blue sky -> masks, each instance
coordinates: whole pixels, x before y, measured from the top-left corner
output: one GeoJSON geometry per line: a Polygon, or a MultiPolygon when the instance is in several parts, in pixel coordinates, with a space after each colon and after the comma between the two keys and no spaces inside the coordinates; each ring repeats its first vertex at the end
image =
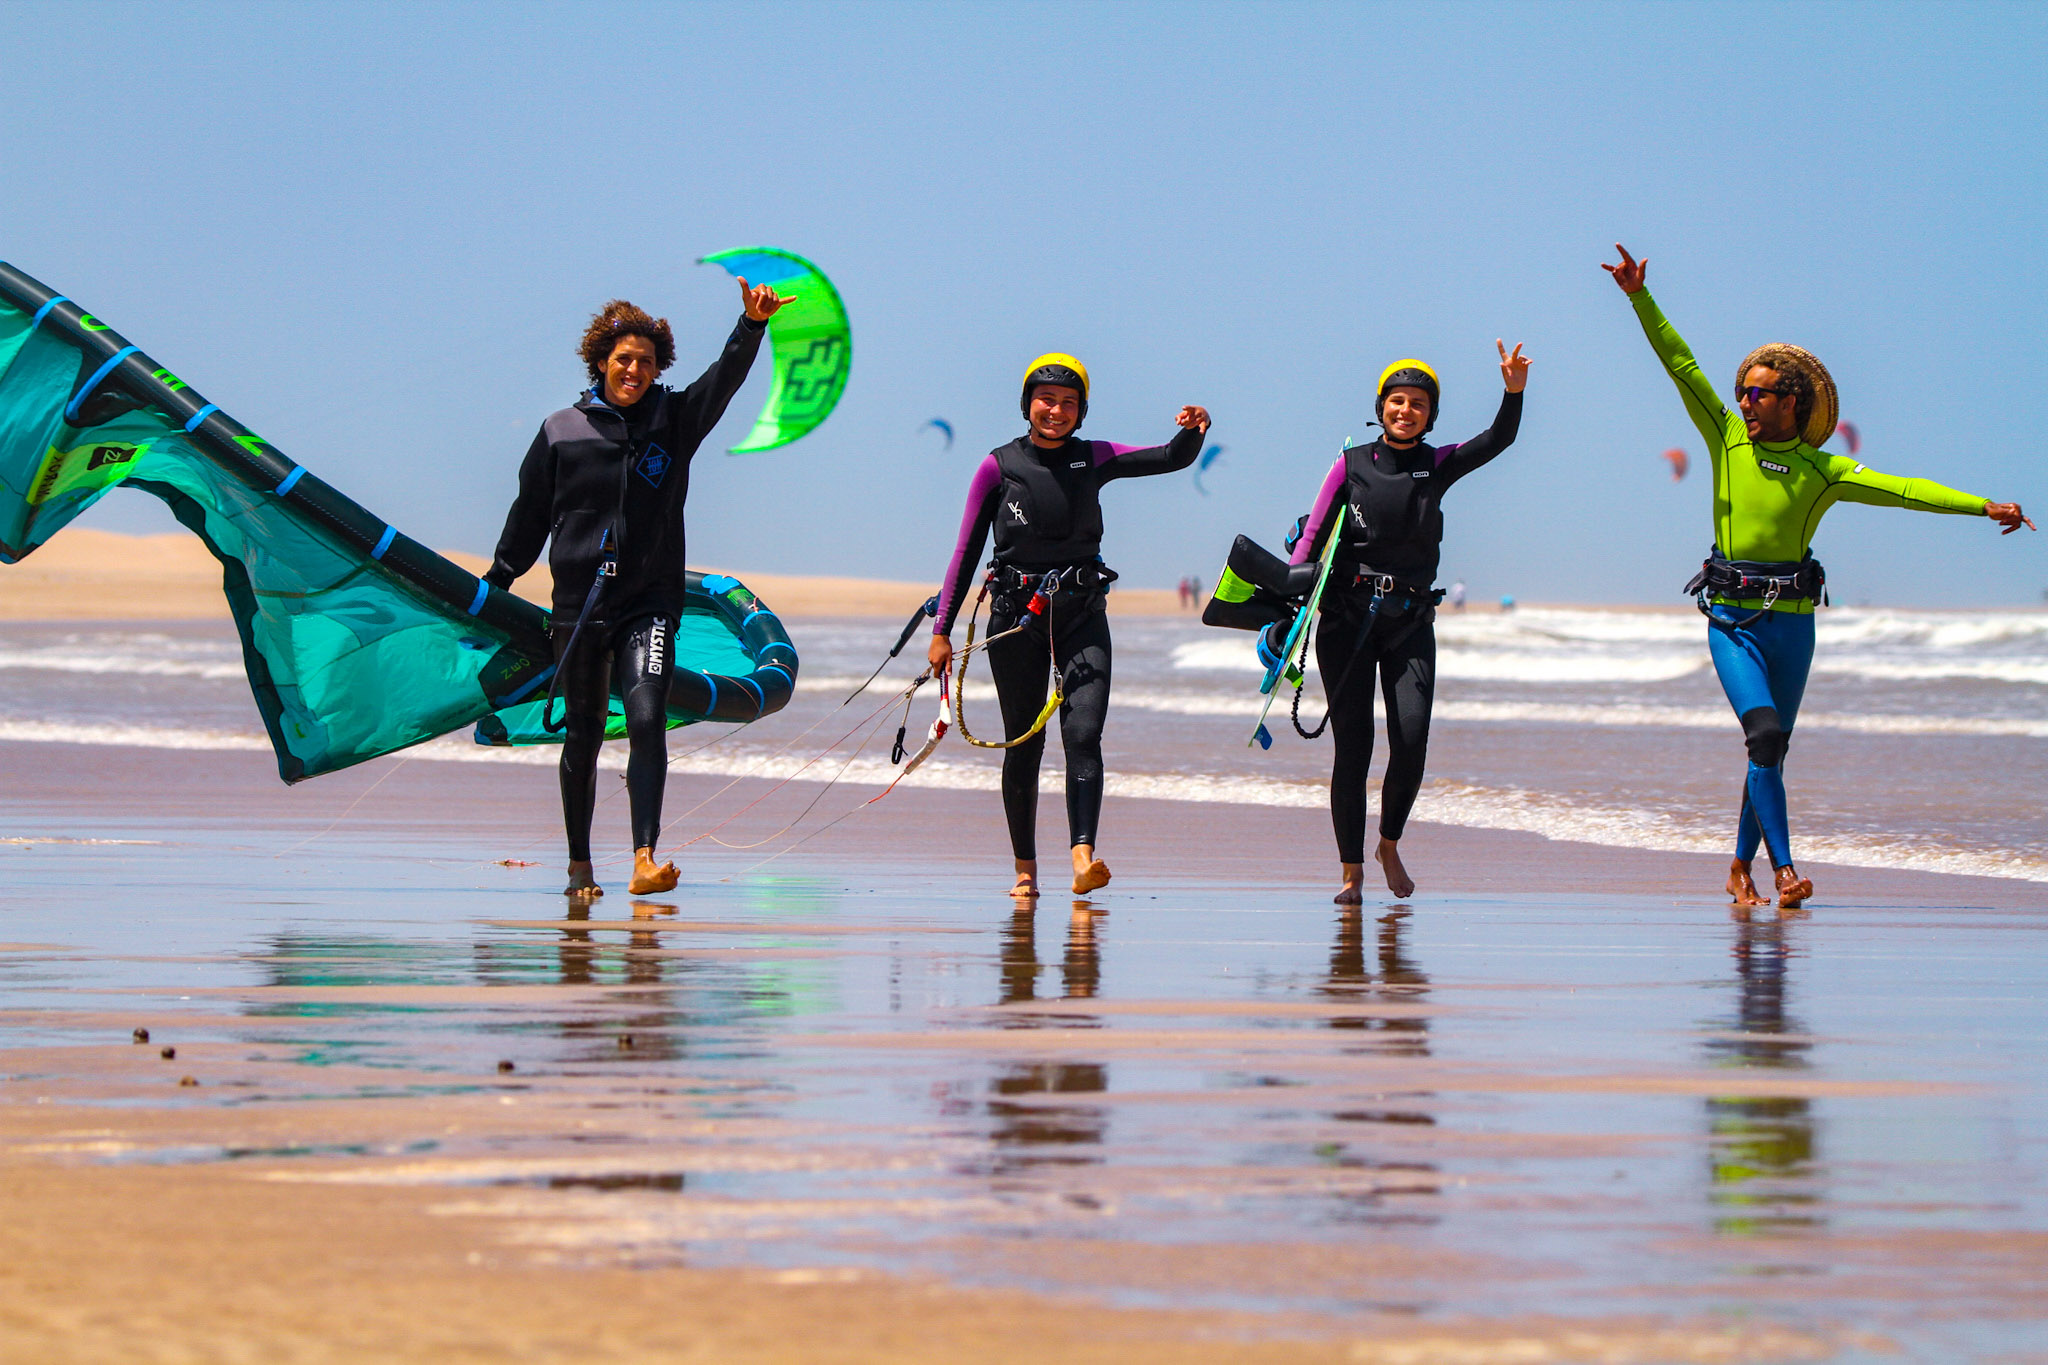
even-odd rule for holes
{"type": "MultiPolygon", "coordinates": [[[[1373,378],[1389,359],[1420,354],[1443,373],[1447,440],[1481,429],[1498,403],[1493,338],[1523,341],[1536,360],[1520,442],[1448,499],[1444,569],[1487,597],[1671,602],[1710,539],[1705,480],[1672,484],[1659,452],[1701,445],[1599,262],[1618,238],[1651,260],[1651,288],[1716,377],[1765,339],[1804,343],[1833,369],[1869,463],[2048,511],[2041,333],[2048,9],[2016,5],[1380,5],[102,6],[0,6],[0,44],[17,79],[0,157],[0,257],[78,299],[292,456],[429,544],[489,551],[532,431],[580,385],[574,340],[597,303],[625,295],[675,322],[681,383],[709,361],[738,308],[735,286],[697,255],[766,242],[807,254],[836,279],[856,327],[853,381],[833,419],[792,448],[729,458],[762,396],[757,376],[697,460],[690,509],[691,560],[730,568],[937,580],[979,454],[1021,431],[1014,398],[1024,362],[1048,348],[1081,354],[1096,379],[1087,433],[1128,443],[1164,440],[1179,403],[1207,404],[1226,452],[1197,491],[1188,475],[1114,486],[1105,555],[1133,584],[1212,574],[1238,531],[1276,544],[1346,437],[1367,437],[1373,378]],[[920,424],[936,415],[960,430],[952,452],[920,424]]],[[[1816,538],[1839,602],[2040,603],[2048,586],[2048,536],[1997,537],[1987,523],[1843,506],[1816,538]]],[[[124,530],[171,527],[152,499],[112,496],[91,520],[124,530]]]]}

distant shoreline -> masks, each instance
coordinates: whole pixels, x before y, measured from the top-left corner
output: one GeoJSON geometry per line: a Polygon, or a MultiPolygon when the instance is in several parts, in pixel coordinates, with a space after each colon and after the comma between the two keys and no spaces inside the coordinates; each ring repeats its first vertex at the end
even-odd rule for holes
{"type": "MultiPolygon", "coordinates": [[[[219,566],[200,540],[186,533],[135,535],[72,526],[17,565],[0,565],[0,621],[120,621],[223,620],[228,615],[219,566]]],[[[771,574],[720,569],[742,579],[778,616],[904,618],[931,594],[937,585],[895,580],[771,574]]],[[[1181,606],[1173,589],[1119,587],[1110,594],[1111,611],[1120,616],[1194,619],[1197,612],[1181,606]]],[[[1623,613],[1691,613],[1687,603],[1597,604],[1523,601],[1518,607],[1623,613]]],[[[543,564],[519,580],[514,591],[545,606],[551,581],[543,564]]],[[[485,556],[443,550],[448,559],[479,575],[490,563],[485,556]]],[[[2039,613],[2048,608],[2018,605],[1986,608],[1894,608],[1913,611],[1990,610],[2039,613]]],[[[1471,614],[1498,615],[1497,601],[1474,601],[1471,614]]]]}

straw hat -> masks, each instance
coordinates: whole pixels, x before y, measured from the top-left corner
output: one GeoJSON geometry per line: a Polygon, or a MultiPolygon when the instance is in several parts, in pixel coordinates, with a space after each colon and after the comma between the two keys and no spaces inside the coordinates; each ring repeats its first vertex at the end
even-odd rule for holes
{"type": "Polygon", "coordinates": [[[1742,361],[1737,374],[1737,387],[1739,392],[1752,368],[1761,365],[1780,371],[1797,371],[1805,376],[1813,389],[1815,401],[1801,432],[1801,438],[1810,446],[1818,448],[1833,434],[1840,416],[1837,389],[1826,367],[1811,353],[1800,347],[1785,343],[1771,343],[1756,348],[1742,361]]]}

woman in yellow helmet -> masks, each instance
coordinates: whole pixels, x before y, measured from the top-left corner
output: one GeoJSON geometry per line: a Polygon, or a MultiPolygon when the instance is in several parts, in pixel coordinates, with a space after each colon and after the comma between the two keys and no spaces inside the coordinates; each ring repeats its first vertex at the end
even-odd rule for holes
{"type": "MultiPolygon", "coordinates": [[[[1073,356],[1051,352],[1027,366],[1019,402],[1029,430],[986,456],[971,481],[958,539],[943,580],[928,659],[935,675],[944,675],[954,657],[950,636],[992,528],[996,544],[988,579],[991,602],[988,656],[1007,736],[1027,732],[1046,706],[1051,668],[1058,668],[1063,699],[1059,709],[1075,894],[1085,894],[1108,883],[1111,871],[1095,854],[1103,781],[1101,745],[1111,674],[1111,638],[1104,612],[1106,590],[1115,576],[1102,565],[1100,486],[1113,480],[1188,469],[1198,456],[1211,419],[1201,406],[1183,406],[1174,419],[1180,430],[1167,445],[1142,449],[1074,438],[1088,410],[1089,384],[1086,367],[1073,356]],[[1055,587],[1037,613],[1029,605],[1050,574],[1055,587]],[[1024,630],[993,641],[1022,622],[1024,630]]],[[[1015,859],[1014,897],[1039,895],[1035,845],[1038,775],[1044,744],[1042,731],[1004,752],[1001,790],[1015,859]]]]}
{"type": "Polygon", "coordinates": [[[1345,449],[1327,475],[1293,554],[1293,563],[1313,563],[1331,533],[1340,537],[1316,633],[1317,662],[1328,696],[1334,744],[1331,808],[1341,867],[1340,905],[1362,902],[1367,780],[1373,740],[1372,674],[1378,670],[1387,715],[1389,758],[1382,785],[1380,836],[1375,853],[1390,891],[1403,898],[1415,890],[1397,849],[1422,781],[1433,698],[1436,655],[1433,622],[1441,591],[1434,589],[1443,524],[1440,500],[1450,486],[1509,447],[1517,433],[1530,360],[1497,342],[1505,394],[1491,428],[1461,444],[1433,446],[1423,441],[1438,417],[1440,391],[1436,371],[1419,360],[1404,359],[1386,367],[1379,379],[1375,409],[1383,435],[1368,445],[1345,449]]]}

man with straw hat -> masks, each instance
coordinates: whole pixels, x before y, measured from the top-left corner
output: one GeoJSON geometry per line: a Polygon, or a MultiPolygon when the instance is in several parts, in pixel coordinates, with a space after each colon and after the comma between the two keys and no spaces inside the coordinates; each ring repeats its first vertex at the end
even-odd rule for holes
{"type": "Polygon", "coordinates": [[[1824,574],[1809,552],[1821,516],[1837,501],[1992,518],[2008,533],[2033,524],[2015,503],[1996,503],[1924,480],[1884,475],[1852,459],[1818,449],[1836,430],[1839,403],[1832,378],[1816,356],[1796,346],[1776,342],[1751,351],[1735,373],[1736,414],[1730,412],[1645,287],[1646,265],[1617,244],[1621,265],[1603,265],[1630,300],[1654,350],[1673,379],[1713,461],[1715,534],[1712,554],[1688,588],[1710,621],[1709,644],[1717,675],[1745,733],[1749,762],[1727,890],[1739,906],[1763,905],[1749,868],[1760,841],[1769,849],[1780,908],[1796,908],[1813,894],[1812,882],[1798,873],[1791,859],[1782,762],[1807,680],[1814,644],[1813,606],[1824,596],[1824,574]]]}

